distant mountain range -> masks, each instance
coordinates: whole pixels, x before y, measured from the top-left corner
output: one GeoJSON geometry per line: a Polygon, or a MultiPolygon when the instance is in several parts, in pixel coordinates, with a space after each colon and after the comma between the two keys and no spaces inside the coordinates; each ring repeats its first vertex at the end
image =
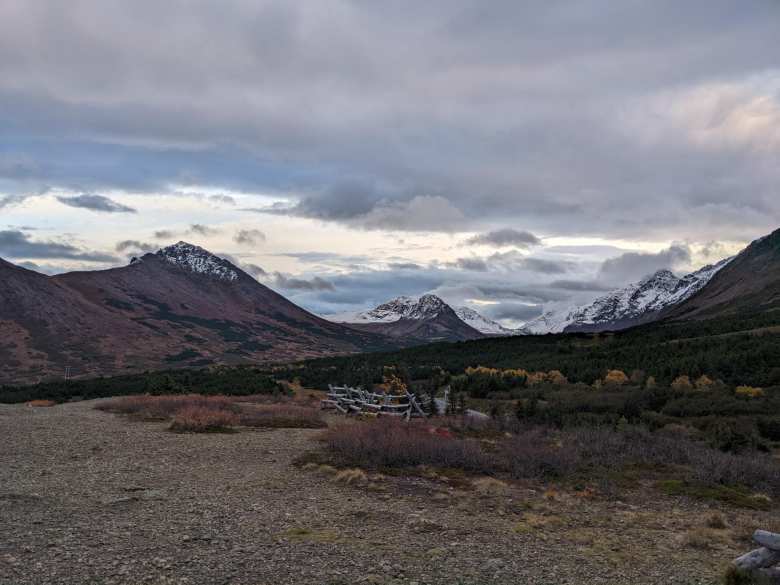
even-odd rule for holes
{"type": "Polygon", "coordinates": [[[524,329],[530,333],[536,334],[591,331],[620,330],[658,319],[662,311],[691,297],[705,286],[716,273],[727,265],[733,259],[727,258],[713,265],[708,265],[692,273],[677,278],[670,270],[660,270],[640,281],[610,292],[587,305],[565,310],[548,312],[525,324],[524,329]]]}
{"type": "Polygon", "coordinates": [[[736,256],[681,277],[662,270],[636,283],[609,293],[587,305],[560,312],[548,312],[518,329],[509,329],[467,307],[452,307],[432,293],[418,298],[400,297],[364,312],[330,316],[326,319],[304,310],[262,284],[230,262],[184,241],[132,260],[129,265],[113,269],[46,276],[0,259],[0,383],[22,383],[63,376],[68,366],[75,376],[108,375],[152,369],[245,363],[262,363],[402,347],[437,341],[466,341],[485,337],[566,332],[616,330],[658,320],[690,320],[780,310],[780,229],[754,242],[736,256]]]}
{"type": "Polygon", "coordinates": [[[689,298],[705,286],[716,273],[730,262],[729,258],[678,278],[670,270],[660,270],[643,280],[615,290],[598,298],[590,304],[557,311],[549,311],[518,328],[508,328],[468,307],[451,307],[439,297],[431,294],[415,297],[401,296],[365,311],[328,316],[330,320],[353,325],[363,329],[393,335],[393,333],[408,335],[413,323],[429,325],[442,320],[443,315],[450,317],[449,321],[428,338],[429,329],[416,331],[416,337],[431,341],[443,339],[454,340],[470,339],[474,336],[459,325],[453,327],[450,310],[464,323],[485,336],[500,336],[612,330],[619,330],[656,320],[663,310],[689,298]]]}

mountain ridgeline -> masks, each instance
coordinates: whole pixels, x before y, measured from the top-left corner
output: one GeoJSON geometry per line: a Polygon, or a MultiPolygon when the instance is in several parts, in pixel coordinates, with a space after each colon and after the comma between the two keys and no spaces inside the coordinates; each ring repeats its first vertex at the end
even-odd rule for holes
{"type": "MultiPolygon", "coordinates": [[[[567,360],[574,360],[567,375],[582,377],[594,367],[609,367],[667,359],[661,377],[674,370],[673,363],[695,361],[692,338],[708,340],[695,359],[722,345],[722,353],[709,356],[713,363],[741,348],[739,370],[756,361],[763,377],[771,377],[764,363],[778,360],[761,352],[774,348],[780,322],[780,230],[752,243],[738,255],[681,277],[662,270],[639,282],[604,295],[588,305],[560,313],[547,313],[518,329],[509,329],[468,307],[452,307],[435,295],[400,297],[368,311],[322,318],[306,311],[254,279],[232,263],[184,241],[132,260],[126,267],[46,276],[0,260],[0,383],[26,383],[62,378],[67,368],[77,377],[125,374],[150,370],[219,365],[276,363],[347,354],[393,350],[437,342],[456,342],[408,350],[411,362],[426,355],[443,366],[450,362],[471,365],[511,365],[530,367],[538,352],[538,364],[564,370],[567,360]],[[612,358],[593,353],[586,364],[576,360],[586,347],[597,348],[608,338],[612,358]],[[602,337],[597,333],[632,328],[627,334],[602,337]],[[660,345],[646,354],[647,339],[656,339],[660,345]],[[532,333],[572,333],[568,335],[536,335],[532,333]]],[[[375,359],[399,359],[381,353],[375,359]]]]}
{"type": "Polygon", "coordinates": [[[109,375],[154,369],[297,359],[394,347],[383,337],[336,324],[303,310],[228,262],[198,247],[182,242],[134,260],[127,266],[107,270],[69,273],[48,277],[0,260],[0,382],[28,382],[62,376],[68,366],[74,375],[109,375]]]}

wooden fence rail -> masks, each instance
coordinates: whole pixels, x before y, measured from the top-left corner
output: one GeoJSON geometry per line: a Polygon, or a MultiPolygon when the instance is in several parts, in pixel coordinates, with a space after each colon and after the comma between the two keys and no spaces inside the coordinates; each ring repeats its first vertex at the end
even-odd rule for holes
{"type": "Polygon", "coordinates": [[[344,414],[368,414],[374,416],[393,416],[402,417],[408,420],[413,417],[423,417],[427,416],[416,396],[408,392],[404,394],[395,395],[374,393],[360,388],[354,388],[347,386],[339,386],[329,385],[329,390],[326,398],[320,402],[323,409],[333,409],[344,414]]]}

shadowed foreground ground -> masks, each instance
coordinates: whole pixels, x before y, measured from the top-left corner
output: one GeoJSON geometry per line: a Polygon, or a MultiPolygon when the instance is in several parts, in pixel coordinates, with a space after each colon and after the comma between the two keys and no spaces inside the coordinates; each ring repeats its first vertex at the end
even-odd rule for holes
{"type": "Polygon", "coordinates": [[[244,431],[231,434],[190,435],[167,432],[164,424],[134,422],[92,409],[94,401],[43,408],[0,405],[0,585],[51,584],[244,584],[248,585],[388,583],[449,584],[595,584],[716,583],[726,562],[750,546],[739,540],[743,534],[776,520],[777,514],[720,508],[730,527],[720,530],[704,529],[704,518],[716,506],[661,496],[642,488],[620,499],[519,486],[485,495],[437,481],[377,478],[368,485],[344,485],[324,470],[301,470],[290,465],[295,456],[317,447],[315,430],[244,431]],[[703,529],[714,545],[697,545],[695,535],[703,529]]]}

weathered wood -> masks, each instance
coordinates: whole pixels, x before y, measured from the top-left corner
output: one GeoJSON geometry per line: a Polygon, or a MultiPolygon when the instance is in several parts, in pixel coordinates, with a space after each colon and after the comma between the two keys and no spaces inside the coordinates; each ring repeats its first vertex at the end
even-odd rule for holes
{"type": "Polygon", "coordinates": [[[734,566],[740,569],[748,571],[761,568],[766,568],[780,562],[780,552],[769,549],[770,548],[762,547],[744,554],[733,561],[734,566]]]}
{"type": "Polygon", "coordinates": [[[780,551],[780,534],[762,530],[756,530],[753,535],[753,540],[757,543],[766,548],[776,551],[780,551]]]}

